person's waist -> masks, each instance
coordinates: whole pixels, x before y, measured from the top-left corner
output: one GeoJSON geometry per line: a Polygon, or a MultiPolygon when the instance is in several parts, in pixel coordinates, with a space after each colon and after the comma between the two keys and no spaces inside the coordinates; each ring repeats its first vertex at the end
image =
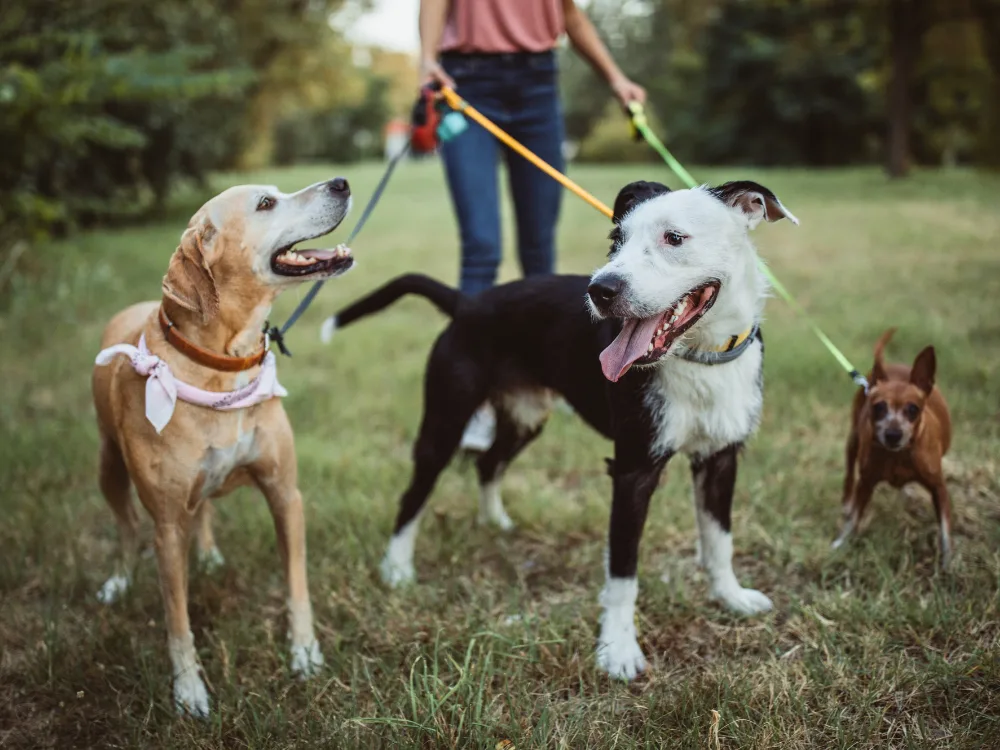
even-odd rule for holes
{"type": "Polygon", "coordinates": [[[465,52],[454,50],[447,50],[439,53],[439,59],[442,64],[463,62],[468,63],[482,63],[494,66],[505,66],[509,67],[528,66],[553,62],[555,57],[555,49],[535,52],[528,51],[508,52],[465,52]]]}

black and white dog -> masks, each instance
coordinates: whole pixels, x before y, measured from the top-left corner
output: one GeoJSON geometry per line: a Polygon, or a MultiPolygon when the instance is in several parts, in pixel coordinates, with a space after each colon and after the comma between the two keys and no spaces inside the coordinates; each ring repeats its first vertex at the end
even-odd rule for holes
{"type": "Polygon", "coordinates": [[[590,278],[575,276],[534,277],[500,286],[470,297],[421,274],[402,276],[346,308],[324,324],[324,337],[410,293],[426,297],[453,320],[433,346],[426,371],[424,415],[414,453],[415,465],[380,572],[394,586],[414,580],[414,547],[420,513],[439,475],[452,458],[469,417],[487,398],[496,407],[498,425],[495,443],[476,461],[481,488],[480,519],[507,528],[511,526],[499,494],[499,479],[509,463],[542,429],[555,393],[561,394],[589,425],[614,442],[615,454],[609,465],[613,486],[606,584],[600,598],[603,609],[597,664],[613,676],[630,679],[646,668],[634,625],[639,544],[651,496],[666,462],[676,453],[687,453],[692,467],[699,542],[697,556],[709,575],[712,596],[737,613],[755,614],[773,607],[765,594],[741,587],[733,571],[730,512],[740,446],[757,427],[762,404],[762,339],[758,329],[768,288],[747,232],[762,220],[795,219],[768,188],[748,181],[672,192],[659,183],[637,182],[623,187],[615,202],[609,261],[590,278]]]}

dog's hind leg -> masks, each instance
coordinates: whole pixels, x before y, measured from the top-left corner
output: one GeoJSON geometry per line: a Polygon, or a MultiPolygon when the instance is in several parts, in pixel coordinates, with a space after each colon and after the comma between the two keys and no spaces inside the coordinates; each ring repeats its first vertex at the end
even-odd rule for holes
{"type": "Polygon", "coordinates": [[[503,474],[517,455],[530,443],[540,435],[549,413],[551,399],[546,397],[544,407],[536,410],[510,409],[510,398],[498,399],[496,437],[490,449],[477,459],[477,468],[480,486],[480,504],[478,522],[483,525],[491,524],[505,531],[512,529],[514,525],[504,508],[500,492],[500,484],[503,474]]]}
{"type": "Polygon", "coordinates": [[[128,590],[134,570],[138,552],[138,528],[139,520],[131,495],[131,483],[125,462],[118,446],[108,436],[102,436],[99,464],[99,482],[102,493],[114,513],[118,528],[120,541],[120,557],[113,575],[107,579],[98,593],[99,600],[106,604],[115,602],[128,590]]]}
{"type": "Polygon", "coordinates": [[[736,478],[739,445],[732,445],[704,459],[692,459],[691,465],[701,543],[700,548],[702,560],[710,580],[710,595],[738,614],[751,615],[771,610],[773,606],[769,598],[759,591],[741,587],[732,566],[731,507],[736,478]]]}
{"type": "Polygon", "coordinates": [[[415,577],[413,559],[420,514],[441,473],[448,464],[459,445],[466,423],[487,395],[485,384],[479,382],[479,372],[476,364],[451,355],[439,340],[430,361],[425,379],[425,407],[419,435],[414,448],[414,467],[410,483],[402,497],[392,536],[380,566],[381,577],[387,585],[394,587],[412,582],[415,577]]]}
{"type": "Polygon", "coordinates": [[[214,507],[211,500],[206,499],[201,503],[196,520],[196,541],[198,562],[202,569],[210,573],[215,571],[224,565],[225,561],[215,542],[213,526],[214,507]]]}

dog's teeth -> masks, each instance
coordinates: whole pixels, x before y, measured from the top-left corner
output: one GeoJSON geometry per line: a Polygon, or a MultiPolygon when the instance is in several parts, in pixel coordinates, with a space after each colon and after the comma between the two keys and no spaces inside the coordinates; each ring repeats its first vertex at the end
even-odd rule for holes
{"type": "Polygon", "coordinates": [[[647,350],[647,354],[652,352],[654,348],[652,341],[648,346],[647,350]]]}

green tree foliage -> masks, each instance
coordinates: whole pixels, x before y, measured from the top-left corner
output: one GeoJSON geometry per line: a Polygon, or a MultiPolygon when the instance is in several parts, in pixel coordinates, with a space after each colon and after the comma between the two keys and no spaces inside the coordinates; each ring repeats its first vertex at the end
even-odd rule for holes
{"type": "MultiPolygon", "coordinates": [[[[1000,160],[998,97],[1000,0],[652,0],[625,2],[593,0],[587,8],[622,66],[649,90],[649,108],[661,116],[663,133],[681,159],[706,163],[803,164],[821,166],[886,160],[891,132],[895,161],[905,166],[911,159],[932,164],[1000,160]],[[914,56],[903,64],[905,77],[889,96],[899,60],[894,59],[892,10],[902,4],[911,35],[903,49],[914,56]]],[[[581,158],[604,158],[610,133],[605,110],[609,95],[583,63],[566,53],[563,64],[568,133],[582,141],[581,158]]]]}
{"type": "Polygon", "coordinates": [[[174,0],[140,3],[133,0],[7,0],[0,16],[0,141],[0,247],[12,237],[125,216],[158,207],[177,180],[200,180],[211,170],[234,164],[251,136],[253,103],[272,78],[277,61],[293,66],[299,49],[314,49],[333,34],[326,19],[341,0],[230,0],[202,3],[174,0]]]}

